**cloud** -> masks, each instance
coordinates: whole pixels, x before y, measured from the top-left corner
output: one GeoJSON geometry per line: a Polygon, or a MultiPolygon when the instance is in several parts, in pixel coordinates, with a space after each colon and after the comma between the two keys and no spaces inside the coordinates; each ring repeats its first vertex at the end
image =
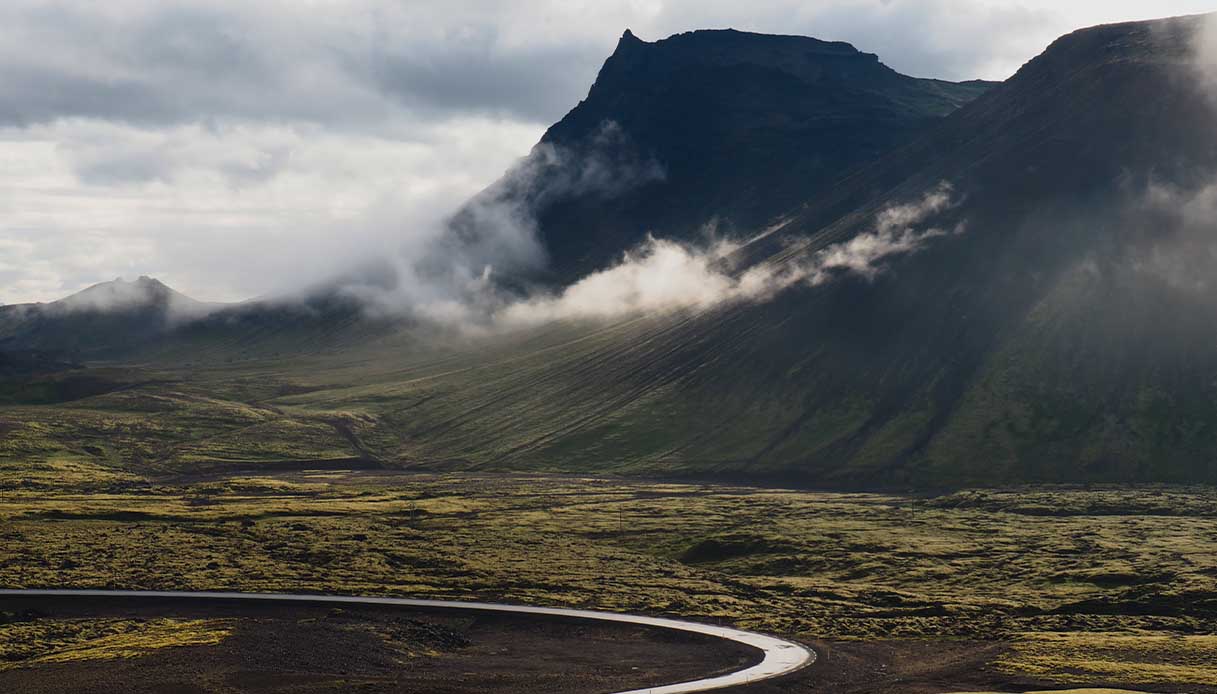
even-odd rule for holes
{"type": "Polygon", "coordinates": [[[627,253],[617,265],[583,278],[554,297],[534,298],[510,305],[498,317],[508,325],[541,323],[554,320],[577,318],[612,318],[635,313],[648,313],[679,308],[705,308],[744,294],[743,285],[716,269],[714,265],[725,258],[729,245],[717,246],[708,250],[697,249],[667,240],[660,240],[651,237],[640,248],[627,253]]]}
{"type": "Polygon", "coordinates": [[[602,58],[576,41],[554,40],[553,35],[521,36],[508,20],[508,8],[487,3],[449,3],[445,8],[358,0],[345,3],[311,3],[307,9],[283,0],[253,3],[224,0],[163,2],[131,0],[109,3],[14,0],[0,7],[0,21],[8,28],[0,38],[0,122],[15,125],[46,123],[62,118],[90,118],[157,127],[216,120],[291,121],[322,124],[331,129],[390,130],[453,113],[506,116],[528,121],[549,121],[567,107],[602,58]]]}
{"type": "MultiPolygon", "coordinates": [[[[690,29],[727,27],[771,33],[793,33],[851,42],[905,73],[952,79],[1003,78],[1060,34],[1089,23],[1147,16],[1143,4],[1129,1],[1056,3],[1040,0],[830,0],[814,3],[772,0],[744,5],[726,0],[580,3],[453,0],[442,5],[361,0],[300,4],[281,0],[252,3],[235,0],[123,0],[101,3],[80,0],[9,0],[0,7],[0,122],[25,126],[65,118],[102,119],[155,127],[220,119],[309,122],[335,129],[393,129],[455,113],[546,123],[557,119],[584,94],[624,27],[652,40],[690,29]]],[[[1201,10],[1200,0],[1179,0],[1154,7],[1155,14],[1201,10]]]]}
{"type": "Polygon", "coordinates": [[[1195,295],[1210,294],[1217,288],[1217,180],[1204,185],[1188,188],[1157,182],[1148,185],[1143,196],[1133,196],[1123,216],[1125,225],[1139,230],[1124,259],[1137,278],[1163,283],[1175,290],[1195,295]]]}
{"type": "Polygon", "coordinates": [[[249,187],[269,180],[284,171],[297,144],[294,134],[288,131],[241,126],[222,128],[204,128],[196,125],[154,130],[132,129],[101,122],[75,123],[58,146],[69,156],[75,176],[84,184],[99,186],[136,184],[154,182],[172,184],[182,176],[214,174],[234,187],[249,187]]]}
{"type": "MultiPolygon", "coordinates": [[[[605,2],[462,0],[433,3],[362,0],[298,2],[283,0],[6,0],[0,4],[0,237],[21,245],[0,258],[0,302],[49,300],[117,275],[152,275],[201,298],[227,300],[290,290],[370,256],[422,248],[440,219],[526,154],[545,129],[582,98],[624,27],[651,41],[690,29],[722,27],[850,41],[905,73],[948,78],[1005,77],[1058,35],[1083,24],[1145,16],[1145,4],[1129,0],[1060,3],[1043,0],[769,0],[745,4],[727,0],[612,0],[605,2]]],[[[511,243],[522,255],[500,261],[489,252],[469,266],[472,280],[490,263],[496,273],[535,257],[535,250],[511,243]]],[[[1180,0],[1154,5],[1155,15],[1199,11],[1206,1],[1180,0]]],[[[504,210],[490,210],[489,219],[505,219],[504,210]]]]}
{"type": "Polygon", "coordinates": [[[1217,13],[1207,15],[1200,23],[1198,29],[1193,36],[1191,48],[1192,56],[1192,68],[1196,79],[1217,105],[1217,13]]]}
{"type": "Polygon", "coordinates": [[[155,130],[98,120],[72,120],[25,128],[0,128],[0,237],[11,245],[0,251],[0,303],[55,299],[117,276],[150,275],[193,297],[224,302],[293,291],[373,257],[409,253],[430,235],[444,217],[511,165],[518,155],[517,143],[533,141],[541,134],[537,127],[477,118],[454,118],[418,129],[409,139],[338,133],[317,126],[267,123],[209,127],[186,125],[155,130]]]}
{"type": "MultiPolygon", "coordinates": [[[[1139,280],[1151,280],[1192,295],[1212,294],[1217,288],[1217,203],[1217,173],[1210,168],[1194,168],[1175,180],[1152,178],[1141,187],[1128,192],[1121,223],[1135,232],[1132,236],[1134,241],[1121,259],[1139,280]]],[[[1188,41],[1187,78],[1193,80],[1210,102],[1212,119],[1209,123],[1209,131],[1186,131],[1198,151],[1205,151],[1209,144],[1217,140],[1217,14],[1210,14],[1194,24],[1168,25],[1164,30],[1174,33],[1163,40],[1180,41],[1179,30],[1192,31],[1181,38],[1188,41]]]]}
{"type": "Polygon", "coordinates": [[[464,264],[466,272],[480,274],[488,267],[501,274],[540,270],[545,262],[545,252],[538,242],[535,215],[562,199],[593,196],[607,199],[616,197],[630,190],[667,177],[664,168],[652,155],[642,152],[619,124],[606,120],[585,141],[567,146],[545,143],[536,145],[527,157],[516,164],[495,184],[472,199],[454,214],[447,227],[454,233],[445,235],[433,254],[422,262],[442,269],[464,264]]]}
{"type": "Polygon", "coordinates": [[[956,222],[949,231],[924,223],[960,203],[949,184],[943,183],[916,202],[886,208],[877,215],[872,228],[846,241],[818,250],[806,259],[779,264],[761,264],[737,274],[730,272],[728,260],[738,246],[722,241],[700,248],[651,237],[640,248],[625,254],[619,264],[581,279],[555,296],[537,297],[511,304],[497,314],[498,323],[508,326],[535,324],[564,319],[600,319],[683,309],[706,309],[723,303],[764,301],[795,285],[819,286],[844,273],[872,279],[884,270],[888,258],[918,251],[931,239],[965,231],[964,222],[956,222]]]}
{"type": "Polygon", "coordinates": [[[590,196],[614,198],[636,187],[665,178],[665,171],[653,157],[640,151],[617,123],[605,121],[587,140],[567,147],[544,142],[511,168],[502,179],[461,205],[454,214],[412,225],[408,240],[396,252],[379,256],[380,272],[356,272],[341,281],[342,290],[360,299],[374,314],[418,314],[446,322],[478,320],[512,297],[504,295],[504,287],[525,280],[545,267],[547,258],[538,236],[536,215],[546,207],[567,198],[590,196]],[[362,278],[369,275],[377,278],[371,283],[362,278]]]}

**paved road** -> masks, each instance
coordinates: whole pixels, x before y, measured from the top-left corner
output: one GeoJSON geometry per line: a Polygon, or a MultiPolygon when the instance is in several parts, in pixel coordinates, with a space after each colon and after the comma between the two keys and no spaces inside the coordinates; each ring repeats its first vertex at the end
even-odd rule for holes
{"type": "Polygon", "coordinates": [[[456,609],[552,616],[634,624],[712,636],[755,647],[764,653],[763,660],[754,666],[728,674],[698,680],[620,692],[615,694],[690,694],[770,679],[798,670],[814,662],[816,653],[801,645],[761,634],[729,628],[670,619],[572,609],[520,606],[504,604],[397,598],[252,593],[167,591],[0,589],[0,596],[37,597],[73,596],[78,597],[159,598],[194,600],[230,600],[387,605],[426,608],[456,609]]]}

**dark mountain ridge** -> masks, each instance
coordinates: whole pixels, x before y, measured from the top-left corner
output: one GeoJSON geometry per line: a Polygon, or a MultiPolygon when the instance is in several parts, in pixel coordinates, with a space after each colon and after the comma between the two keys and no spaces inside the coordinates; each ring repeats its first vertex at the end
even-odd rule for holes
{"type": "MultiPolygon", "coordinates": [[[[794,36],[772,36],[729,30],[705,30],[681,34],[649,44],[626,32],[602,68],[587,97],[547,131],[529,159],[479,196],[479,203],[507,204],[532,216],[549,263],[539,277],[563,284],[612,263],[651,233],[668,238],[697,238],[707,223],[717,222],[719,233],[740,234],[763,225],[834,184],[849,171],[905,143],[992,85],[984,82],[954,83],[903,76],[848,44],[794,36]],[[590,167],[601,176],[585,185],[570,186],[570,179],[585,175],[590,167]]],[[[472,246],[487,235],[468,209],[453,219],[457,234],[472,246]]]]}

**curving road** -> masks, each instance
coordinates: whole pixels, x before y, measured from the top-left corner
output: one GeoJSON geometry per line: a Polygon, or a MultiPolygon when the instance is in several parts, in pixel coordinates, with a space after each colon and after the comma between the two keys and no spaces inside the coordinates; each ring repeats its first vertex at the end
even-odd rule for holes
{"type": "Polygon", "coordinates": [[[382,605],[428,608],[455,609],[575,618],[640,625],[712,636],[751,646],[761,650],[764,656],[760,663],[735,672],[698,680],[619,692],[615,694],[686,694],[713,690],[775,678],[798,670],[815,662],[815,653],[802,645],[762,634],[729,628],[671,619],[573,609],[521,606],[505,604],[399,598],[256,593],[171,591],[83,590],[59,589],[0,589],[0,597],[79,597],[160,598],[202,600],[234,600],[382,605]]]}

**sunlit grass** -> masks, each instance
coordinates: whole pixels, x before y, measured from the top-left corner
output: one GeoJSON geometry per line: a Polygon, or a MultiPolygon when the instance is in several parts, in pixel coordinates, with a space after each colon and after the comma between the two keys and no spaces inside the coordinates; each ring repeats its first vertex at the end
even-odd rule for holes
{"type": "Polygon", "coordinates": [[[1134,684],[1186,684],[1217,685],[1217,635],[1174,635],[1111,633],[1047,633],[1024,636],[1015,642],[1010,652],[997,661],[998,667],[1008,672],[1030,675],[1067,683],[1081,683],[1103,680],[1134,684]]]}
{"type": "Polygon", "coordinates": [[[103,619],[39,619],[0,625],[0,670],[45,663],[141,657],[159,649],[186,646],[202,646],[218,644],[231,634],[231,625],[225,620],[184,620],[163,618],[148,620],[103,619]]]}

